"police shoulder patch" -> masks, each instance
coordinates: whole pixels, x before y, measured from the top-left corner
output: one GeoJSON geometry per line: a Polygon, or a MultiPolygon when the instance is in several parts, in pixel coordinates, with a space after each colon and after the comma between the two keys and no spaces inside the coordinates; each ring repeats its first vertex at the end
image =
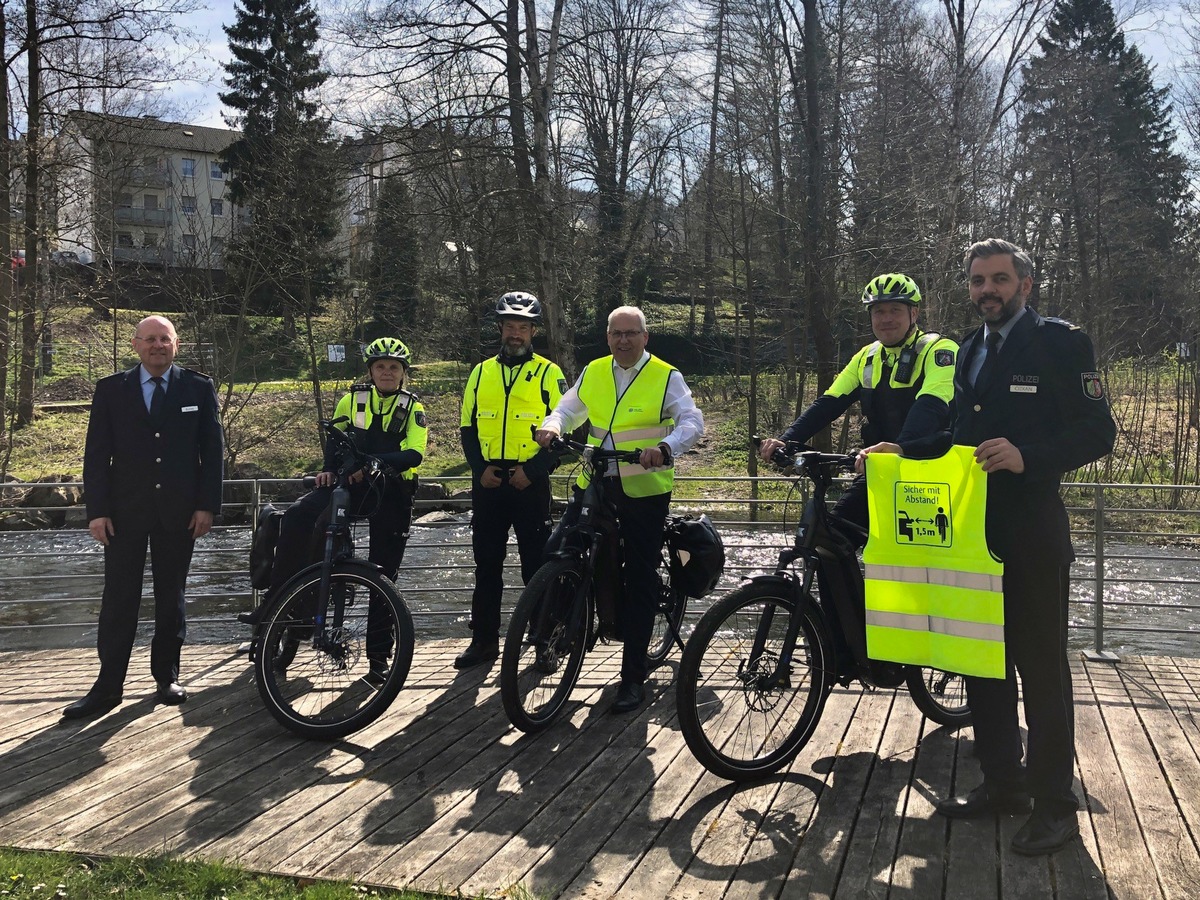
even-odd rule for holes
{"type": "Polygon", "coordinates": [[[567,392],[568,388],[567,380],[564,378],[558,378],[557,381],[559,392],[560,394],[564,394],[567,392]]]}
{"type": "Polygon", "coordinates": [[[423,428],[427,427],[427,419],[423,410],[419,410],[415,412],[415,421],[418,426],[423,428]]]}
{"type": "Polygon", "coordinates": [[[1101,377],[1099,372],[1086,372],[1081,374],[1083,392],[1087,398],[1094,400],[1100,400],[1104,399],[1104,392],[1102,384],[1101,377]]]}
{"type": "Polygon", "coordinates": [[[938,349],[934,351],[934,361],[936,366],[941,367],[945,367],[954,365],[955,357],[954,351],[949,349],[938,349]]]}

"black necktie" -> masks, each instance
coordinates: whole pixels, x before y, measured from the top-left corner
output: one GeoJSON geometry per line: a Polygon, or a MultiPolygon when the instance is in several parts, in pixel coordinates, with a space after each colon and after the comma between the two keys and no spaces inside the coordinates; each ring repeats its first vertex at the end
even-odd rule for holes
{"type": "Polygon", "coordinates": [[[981,388],[986,385],[996,364],[996,360],[998,356],[998,348],[1003,335],[998,331],[992,331],[986,337],[986,353],[984,361],[975,379],[975,388],[981,388]]]}
{"type": "Polygon", "coordinates": [[[149,413],[153,416],[159,415],[162,409],[165,398],[164,378],[154,375],[151,379],[155,385],[152,394],[149,413]]]}

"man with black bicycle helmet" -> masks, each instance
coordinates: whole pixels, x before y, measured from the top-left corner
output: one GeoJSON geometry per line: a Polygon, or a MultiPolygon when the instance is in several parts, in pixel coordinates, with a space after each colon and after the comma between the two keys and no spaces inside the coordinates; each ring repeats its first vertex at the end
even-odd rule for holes
{"type": "MultiPolygon", "coordinates": [[[[869,313],[875,340],[858,351],[824,394],[811,404],[779,438],[762,441],[760,455],[766,461],[788,442],[806,443],[859,400],[864,418],[862,437],[864,447],[883,441],[896,442],[933,434],[947,427],[950,401],[954,394],[953,376],[958,344],[935,333],[923,332],[917,325],[921,295],[917,284],[905,274],[889,273],[872,278],[862,293],[862,303],[869,313]]],[[[856,478],[834,507],[837,514],[865,528],[868,520],[865,477],[856,478]]]]}
{"type": "MultiPolygon", "coordinates": [[[[383,337],[370,342],[363,350],[369,381],[353,385],[337,404],[333,422],[354,437],[362,451],[379,459],[386,466],[381,476],[369,479],[362,470],[351,476],[351,508],[355,516],[369,517],[369,560],[382,568],[389,578],[394,578],[402,560],[410,527],[418,470],[427,446],[427,424],[424,408],[416,395],[404,389],[411,362],[411,351],[399,338],[383,337]]],[[[270,596],[303,567],[320,555],[319,539],[323,534],[330,497],[337,480],[335,447],[326,446],[323,470],[315,476],[316,488],[293,504],[283,516],[266,599],[254,612],[240,615],[239,620],[256,626],[270,596]]]]}
{"type": "Polygon", "coordinates": [[[557,404],[567,386],[560,367],[532,350],[542,305],[533,294],[515,290],[502,295],[494,306],[501,344],[498,354],[474,366],[465,387],[460,420],[462,448],[472,471],[472,545],[476,568],[470,625],[472,636],[469,646],[454,660],[455,668],[468,668],[498,658],[500,613],[503,590],[503,569],[510,527],[516,533],[523,581],[527,583],[542,563],[542,553],[550,533],[550,476],[557,459],[534,442],[533,430],[557,404]]]}
{"type": "MultiPolygon", "coordinates": [[[[611,355],[591,362],[534,435],[543,448],[560,435],[589,422],[588,443],[609,449],[641,451],[639,464],[615,466],[607,475],[606,496],[615,502],[624,557],[621,600],[617,613],[624,640],[620,685],[611,712],[631,713],[644,703],[647,657],[661,585],[658,573],[673,482],[673,460],[691,448],[704,432],[704,420],[680,371],[646,351],[649,336],[643,311],[623,305],[609,314],[607,337],[611,355]]],[[[579,484],[559,527],[578,520],[583,484],[579,484]]]]}

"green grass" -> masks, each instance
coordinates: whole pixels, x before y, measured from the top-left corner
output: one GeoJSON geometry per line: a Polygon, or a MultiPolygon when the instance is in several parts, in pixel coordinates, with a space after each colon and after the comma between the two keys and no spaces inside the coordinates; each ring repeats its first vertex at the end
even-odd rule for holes
{"type": "Polygon", "coordinates": [[[261,875],[220,863],[183,861],[167,857],[133,858],[99,858],[66,853],[38,852],[0,848],[0,898],[73,898],[79,900],[119,897],[137,900],[156,898],[178,898],[182,900],[278,900],[300,898],[307,900],[356,900],[363,897],[381,897],[402,900],[428,900],[436,895],[367,886],[350,883],[261,875]]]}

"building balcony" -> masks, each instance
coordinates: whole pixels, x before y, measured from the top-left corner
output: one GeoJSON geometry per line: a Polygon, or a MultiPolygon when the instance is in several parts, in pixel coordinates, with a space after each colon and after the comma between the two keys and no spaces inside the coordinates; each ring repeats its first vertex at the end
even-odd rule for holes
{"type": "Polygon", "coordinates": [[[118,174],[115,180],[123,181],[125,185],[132,187],[152,187],[163,188],[169,185],[169,177],[167,173],[154,170],[134,167],[118,174]]]}
{"type": "Polygon", "coordinates": [[[113,248],[113,259],[117,262],[128,262],[162,264],[167,261],[166,257],[169,252],[160,247],[124,247],[118,246],[113,248]]]}
{"type": "Polygon", "coordinates": [[[167,223],[167,209],[145,209],[137,207],[119,207],[114,210],[114,221],[119,224],[131,224],[149,226],[164,227],[167,223]]]}

